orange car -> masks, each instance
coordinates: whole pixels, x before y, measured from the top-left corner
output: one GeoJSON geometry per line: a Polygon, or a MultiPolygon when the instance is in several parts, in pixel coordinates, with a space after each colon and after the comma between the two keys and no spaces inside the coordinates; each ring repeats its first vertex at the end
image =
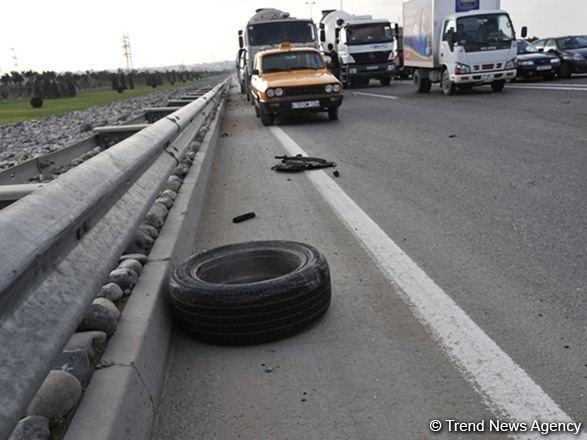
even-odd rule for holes
{"type": "Polygon", "coordinates": [[[323,57],[317,49],[307,48],[292,48],[286,44],[282,44],[280,48],[261,52],[255,56],[251,81],[251,96],[257,117],[261,118],[263,125],[273,125],[276,115],[283,113],[317,111],[327,111],[330,120],[336,120],[338,116],[338,108],[341,104],[343,99],[343,91],[341,82],[328,71],[323,57]]]}

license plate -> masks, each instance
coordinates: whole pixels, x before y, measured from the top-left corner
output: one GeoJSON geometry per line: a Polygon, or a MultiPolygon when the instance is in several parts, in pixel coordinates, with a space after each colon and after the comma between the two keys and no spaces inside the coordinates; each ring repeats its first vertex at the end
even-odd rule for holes
{"type": "Polygon", "coordinates": [[[367,65],[366,70],[378,70],[379,68],[379,66],[368,66],[367,65]]]}
{"type": "Polygon", "coordinates": [[[552,69],[552,66],[546,65],[544,66],[537,66],[536,69],[541,71],[550,70],[552,69]]]}
{"type": "Polygon", "coordinates": [[[319,107],[321,103],[317,100],[313,100],[315,101],[311,101],[293,102],[291,105],[293,110],[294,109],[312,108],[319,107]]]}

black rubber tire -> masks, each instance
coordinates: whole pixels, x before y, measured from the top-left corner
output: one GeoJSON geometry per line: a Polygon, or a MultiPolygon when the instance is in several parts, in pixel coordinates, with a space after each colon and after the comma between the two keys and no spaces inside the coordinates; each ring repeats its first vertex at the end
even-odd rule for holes
{"type": "Polygon", "coordinates": [[[452,95],[455,93],[456,87],[454,83],[450,80],[450,75],[448,69],[445,68],[442,73],[441,82],[441,88],[444,94],[447,95],[452,95]]]}
{"type": "Polygon", "coordinates": [[[260,115],[261,121],[264,126],[270,126],[274,124],[275,118],[275,114],[266,112],[261,109],[260,111],[260,115]]]}
{"type": "Polygon", "coordinates": [[[177,324],[185,333],[203,342],[224,345],[249,345],[279,340],[304,330],[319,320],[328,309],[331,298],[331,287],[329,267],[324,257],[313,247],[302,243],[286,241],[257,241],[224,246],[195,255],[175,267],[171,275],[169,296],[177,324]]]}
{"type": "Polygon", "coordinates": [[[504,89],[506,82],[505,80],[499,80],[491,83],[491,87],[494,92],[500,92],[504,89]]]}
{"type": "Polygon", "coordinates": [[[413,75],[413,79],[415,87],[417,93],[427,93],[430,91],[431,87],[431,83],[429,79],[427,78],[423,78],[421,74],[420,69],[415,69],[413,75]]]}
{"type": "Polygon", "coordinates": [[[338,120],[338,107],[333,107],[328,109],[328,116],[330,121],[338,120]]]}

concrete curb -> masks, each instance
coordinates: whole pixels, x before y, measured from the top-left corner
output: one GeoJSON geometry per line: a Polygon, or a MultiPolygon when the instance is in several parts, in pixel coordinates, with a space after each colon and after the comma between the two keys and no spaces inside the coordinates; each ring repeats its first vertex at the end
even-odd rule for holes
{"type": "Polygon", "coordinates": [[[169,274],[174,264],[190,256],[200,217],[214,153],[219,138],[221,122],[225,107],[224,100],[196,156],[158,238],[121,317],[118,328],[101,360],[102,368],[95,371],[64,439],[75,440],[86,438],[94,440],[145,440],[150,438],[158,402],[164,379],[173,322],[166,300],[169,274]]]}

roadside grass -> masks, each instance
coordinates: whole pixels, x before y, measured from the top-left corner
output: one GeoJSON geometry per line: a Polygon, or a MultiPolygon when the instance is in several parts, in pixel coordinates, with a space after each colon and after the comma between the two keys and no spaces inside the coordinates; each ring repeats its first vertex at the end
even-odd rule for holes
{"type": "Polygon", "coordinates": [[[122,93],[112,90],[104,90],[84,92],[80,93],[74,98],[45,99],[42,108],[32,108],[29,102],[31,99],[24,99],[12,101],[0,101],[0,125],[8,124],[26,120],[37,119],[46,116],[61,114],[89,108],[136,97],[173,88],[185,87],[199,82],[201,80],[195,80],[182,83],[177,83],[173,85],[165,84],[156,88],[150,87],[137,87],[134,89],[127,89],[122,93]]]}

